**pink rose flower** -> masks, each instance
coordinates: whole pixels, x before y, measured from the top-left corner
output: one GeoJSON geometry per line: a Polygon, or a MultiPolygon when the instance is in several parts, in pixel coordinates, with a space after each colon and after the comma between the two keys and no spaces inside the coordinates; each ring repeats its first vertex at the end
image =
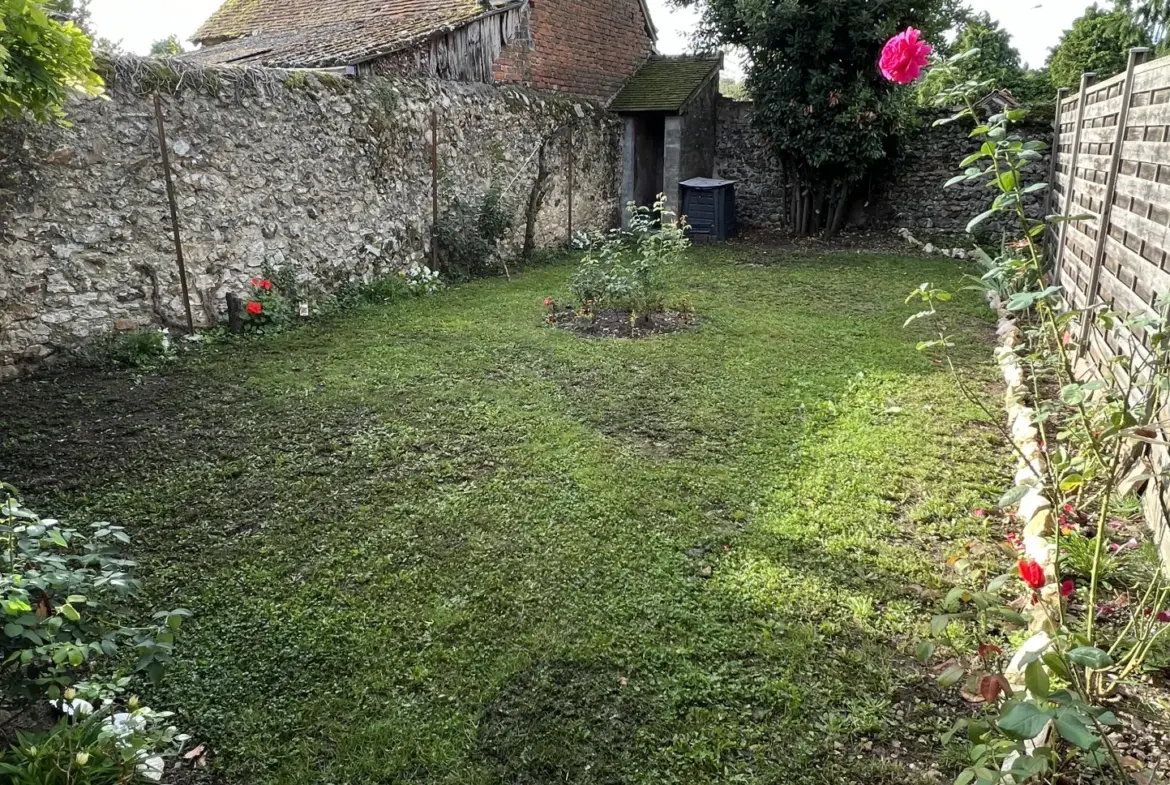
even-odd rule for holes
{"type": "Polygon", "coordinates": [[[880,61],[880,69],[883,76],[896,83],[905,85],[913,82],[928,63],[928,56],[934,50],[930,45],[920,40],[920,33],[917,29],[910,27],[888,40],[882,51],[880,61]]]}

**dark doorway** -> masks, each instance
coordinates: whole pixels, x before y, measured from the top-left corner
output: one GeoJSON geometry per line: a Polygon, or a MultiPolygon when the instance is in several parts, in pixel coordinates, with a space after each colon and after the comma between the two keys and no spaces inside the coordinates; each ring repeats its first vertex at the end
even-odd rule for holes
{"type": "Polygon", "coordinates": [[[639,114],[634,117],[635,158],[633,198],[639,206],[652,206],[658,194],[663,191],[665,136],[665,114],[639,114]]]}

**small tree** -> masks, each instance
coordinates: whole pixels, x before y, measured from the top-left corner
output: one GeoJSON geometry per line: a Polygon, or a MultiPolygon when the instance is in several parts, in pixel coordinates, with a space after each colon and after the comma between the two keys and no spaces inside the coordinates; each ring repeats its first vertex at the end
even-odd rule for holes
{"type": "Polygon", "coordinates": [[[93,70],[94,63],[89,37],[71,21],[62,22],[52,18],[39,0],[0,0],[0,118],[30,118],[38,122],[53,120],[64,123],[64,108],[70,89],[91,95],[100,94],[104,82],[93,70]]]}
{"type": "Polygon", "coordinates": [[[677,0],[684,5],[699,5],[708,43],[742,47],[748,55],[747,89],[754,99],[753,121],[785,168],[794,186],[787,214],[796,234],[832,233],[842,225],[852,193],[863,180],[892,157],[905,127],[911,120],[904,91],[894,91],[872,69],[887,36],[909,24],[935,39],[953,23],[959,5],[951,0],[793,0],[761,3],[756,0],[677,0]]]}
{"type": "Polygon", "coordinates": [[[1065,32],[1060,42],[1050,55],[1048,67],[1052,81],[1056,87],[1076,88],[1083,72],[1093,71],[1099,81],[1126,70],[1129,48],[1151,45],[1150,36],[1123,10],[1108,12],[1094,6],[1087,9],[1084,15],[1075,21],[1071,29],[1065,32]]]}
{"type": "MultiPolygon", "coordinates": [[[[975,54],[956,62],[954,68],[959,78],[965,81],[974,79],[990,81],[1010,89],[1023,78],[1019,52],[1011,44],[1011,35],[985,12],[962,21],[955,42],[949,49],[952,54],[957,55],[977,49],[975,54]]],[[[932,106],[943,86],[941,71],[930,71],[918,86],[917,100],[920,105],[932,106]]]]}
{"type": "Polygon", "coordinates": [[[153,57],[166,57],[175,56],[183,53],[184,49],[180,40],[177,35],[173,34],[167,38],[156,41],[151,45],[150,54],[153,57]]]}

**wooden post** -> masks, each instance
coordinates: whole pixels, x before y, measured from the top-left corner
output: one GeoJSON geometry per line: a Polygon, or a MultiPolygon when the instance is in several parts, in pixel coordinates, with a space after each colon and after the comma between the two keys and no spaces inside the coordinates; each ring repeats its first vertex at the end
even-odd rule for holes
{"type": "Polygon", "coordinates": [[[171,217],[173,237],[185,309],[188,333],[194,335],[194,326],[182,245],[176,199],[166,137],[160,94],[157,91],[154,95],[154,104],[159,141],[165,175],[165,181],[171,217]]]}
{"type": "MultiPolygon", "coordinates": [[[[1074,200],[1081,135],[1087,91],[1095,78],[1094,72],[1087,72],[1082,74],[1079,90],[1078,107],[1073,130],[1072,152],[1069,169],[1069,179],[1062,206],[1062,220],[1059,231],[1056,252],[1056,280],[1061,280],[1068,222],[1072,214],[1074,200]]],[[[1066,300],[1071,308],[1077,306],[1067,295],[1066,300]]]]}
{"type": "MultiPolygon", "coordinates": [[[[1057,92],[1055,108],[1055,116],[1053,124],[1053,139],[1050,156],[1050,165],[1048,177],[1048,188],[1044,202],[1042,219],[1046,220],[1051,213],[1055,190],[1057,183],[1059,150],[1061,133],[1062,111],[1062,102],[1066,99],[1069,89],[1061,87],[1057,92]]],[[[1043,262],[1046,268],[1052,264],[1052,232],[1046,228],[1044,234],[1043,262]]],[[[1052,271],[1051,280],[1059,281],[1059,254],[1056,254],[1057,259],[1052,271]]]]}
{"type": "Polygon", "coordinates": [[[431,122],[431,163],[432,209],[431,270],[438,270],[438,234],[439,212],[438,177],[438,110],[433,108],[431,122]]]}
{"type": "Polygon", "coordinates": [[[244,332],[243,315],[243,304],[239,296],[234,293],[227,293],[226,298],[229,332],[233,334],[240,334],[244,332]]]}
{"type": "MultiPolygon", "coordinates": [[[[1119,109],[1110,162],[1105,185],[1105,194],[1098,222],[1098,227],[1089,285],[1086,291],[1086,308],[1091,307],[1097,295],[1101,270],[1106,250],[1112,204],[1115,195],[1122,148],[1131,100],[1135,69],[1140,60],[1149,50],[1145,48],[1131,48],[1129,52],[1128,62],[1119,109]]],[[[1081,328],[1080,345],[1084,351],[1091,330],[1092,320],[1085,318],[1081,328]]]]}

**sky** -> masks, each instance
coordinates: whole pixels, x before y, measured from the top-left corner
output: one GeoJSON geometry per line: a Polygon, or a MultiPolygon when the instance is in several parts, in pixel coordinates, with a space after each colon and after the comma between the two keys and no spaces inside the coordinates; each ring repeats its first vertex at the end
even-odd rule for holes
{"type": "MultiPolygon", "coordinates": [[[[176,33],[185,41],[219,5],[220,0],[92,0],[91,9],[94,28],[98,36],[121,42],[125,49],[142,54],[148,51],[152,42],[176,33]]],[[[978,11],[987,11],[1012,34],[1014,44],[1025,62],[1035,67],[1042,65],[1049,49],[1057,43],[1062,32],[1091,4],[1091,0],[970,0],[969,5],[978,11]]],[[[666,0],[648,0],[654,21],[659,30],[659,50],[667,55],[687,52],[689,37],[697,22],[697,13],[692,9],[677,9],[669,7],[666,0]]],[[[740,74],[740,64],[730,57],[726,75],[736,79],[740,74]]]]}

